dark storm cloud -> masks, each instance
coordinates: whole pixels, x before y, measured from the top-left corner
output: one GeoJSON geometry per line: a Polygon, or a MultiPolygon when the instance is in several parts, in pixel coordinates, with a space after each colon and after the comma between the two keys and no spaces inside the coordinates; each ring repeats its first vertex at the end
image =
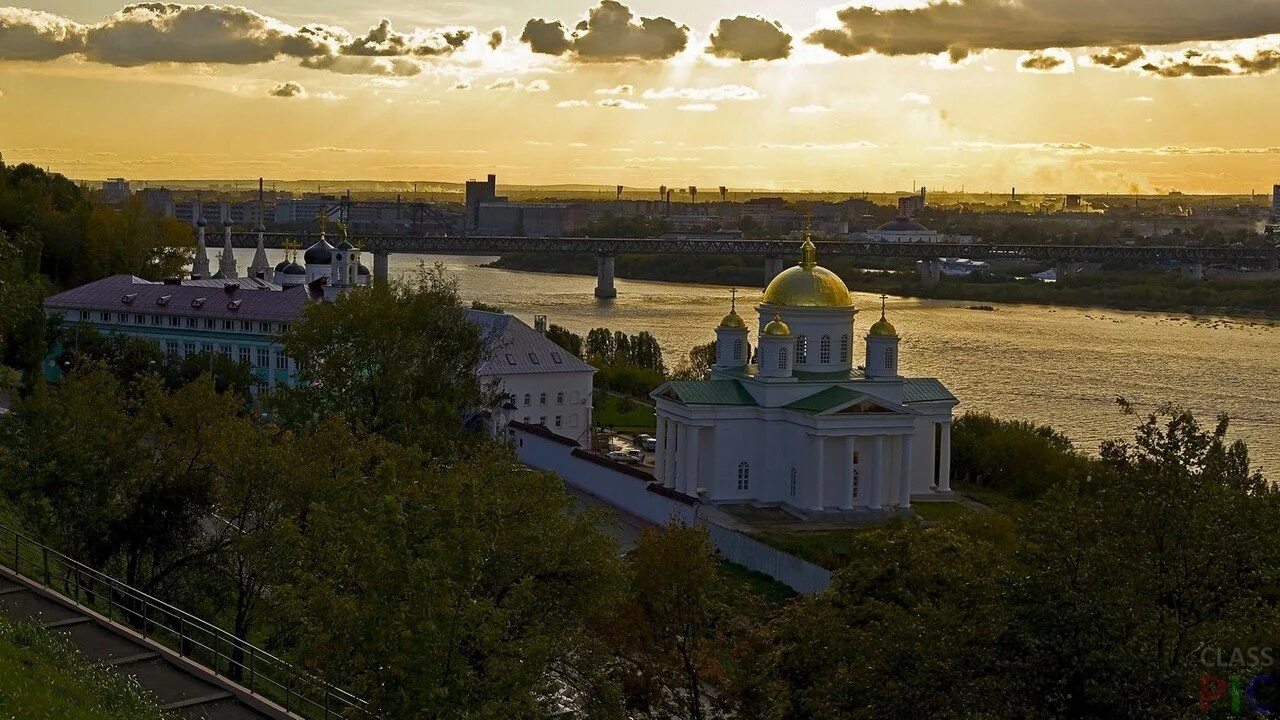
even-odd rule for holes
{"type": "Polygon", "coordinates": [[[1024,0],[1014,3],[1007,0],[936,0],[921,8],[882,10],[864,6],[849,6],[838,11],[839,27],[815,30],[805,40],[846,56],[875,52],[886,55],[907,55],[949,53],[953,59],[987,49],[1032,51],[1053,48],[1101,47],[1178,44],[1187,42],[1236,40],[1280,32],[1280,3],[1271,0],[1024,0]]]}
{"type": "Polygon", "coordinates": [[[385,20],[356,38],[343,28],[314,24],[296,27],[244,7],[229,5],[188,5],[156,2],[127,5],[98,23],[85,25],[53,14],[21,8],[0,8],[0,60],[50,61],[70,54],[95,62],[127,67],[159,63],[220,63],[241,65],[263,63],[282,58],[297,58],[304,67],[354,74],[413,75],[422,72],[422,66],[412,58],[440,57],[454,52],[476,33],[470,28],[416,29],[411,33],[398,32],[385,20]]]}
{"type": "Polygon", "coordinates": [[[578,23],[570,32],[562,22],[532,19],[527,22],[521,37],[535,53],[554,55],[569,55],[578,60],[592,62],[644,61],[669,59],[683,50],[688,45],[689,29],[668,18],[637,18],[627,6],[615,0],[602,0],[600,4],[589,11],[587,19],[578,23]]]}
{"type": "Polygon", "coordinates": [[[760,60],[779,60],[789,57],[792,47],[792,36],[783,29],[780,23],[763,18],[740,15],[734,18],[721,19],[710,37],[710,42],[707,52],[718,57],[747,61],[760,60]]]}

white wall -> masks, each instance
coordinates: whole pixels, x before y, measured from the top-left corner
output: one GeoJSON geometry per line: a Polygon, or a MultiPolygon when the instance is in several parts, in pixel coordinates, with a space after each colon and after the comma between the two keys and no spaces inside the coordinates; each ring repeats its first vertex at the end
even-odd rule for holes
{"type": "Polygon", "coordinates": [[[592,372],[565,372],[561,373],[525,373],[503,376],[490,376],[482,380],[497,379],[504,392],[513,396],[516,409],[509,413],[511,419],[538,425],[544,417],[546,427],[559,435],[586,444],[589,437],[592,420],[592,372]],[[545,405],[541,403],[541,397],[545,392],[547,400],[545,405]],[[559,415],[562,423],[557,427],[554,420],[559,415]],[[559,392],[564,394],[563,402],[558,402],[559,392]],[[525,395],[529,395],[529,405],[524,404],[525,395]]]}

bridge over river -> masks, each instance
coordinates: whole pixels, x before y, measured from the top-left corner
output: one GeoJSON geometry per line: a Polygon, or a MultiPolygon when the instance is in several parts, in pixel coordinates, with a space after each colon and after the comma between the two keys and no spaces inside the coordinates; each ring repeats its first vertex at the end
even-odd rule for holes
{"type": "MultiPolygon", "coordinates": [[[[386,279],[389,254],[498,255],[523,252],[592,254],[597,256],[597,297],[614,297],[614,257],[627,254],[750,255],[763,257],[766,279],[770,279],[787,266],[797,251],[796,241],[708,238],[616,238],[394,235],[353,233],[350,241],[373,256],[374,279],[386,279]]],[[[1042,260],[1062,269],[1080,263],[1122,260],[1144,263],[1169,261],[1181,264],[1187,276],[1200,277],[1206,263],[1263,264],[1272,269],[1280,267],[1280,244],[1260,247],[1145,246],[1127,245],[1059,245],[960,243],[910,243],[867,241],[816,241],[821,257],[885,257],[912,258],[920,261],[921,276],[926,283],[938,280],[939,258],[963,258],[981,260],[1025,259],[1042,260]]],[[[260,238],[265,248],[308,247],[320,238],[317,233],[249,233],[229,231],[233,247],[255,248],[260,238]]]]}

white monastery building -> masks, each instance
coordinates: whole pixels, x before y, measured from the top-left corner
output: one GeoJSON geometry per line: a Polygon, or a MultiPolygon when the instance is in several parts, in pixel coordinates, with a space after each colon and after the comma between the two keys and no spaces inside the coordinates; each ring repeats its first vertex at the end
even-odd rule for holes
{"type": "Polygon", "coordinates": [[[816,263],[816,247],[807,238],[802,246],[801,262],[772,279],[758,307],[757,346],[753,357],[748,326],[733,307],[717,329],[716,362],[707,381],[670,381],[653,392],[658,417],[655,477],[668,488],[718,504],[748,503],[781,506],[804,516],[909,507],[914,498],[949,499],[950,427],[957,400],[937,378],[907,378],[900,373],[899,334],[883,313],[865,335],[865,366],[854,367],[855,307],[844,281],[816,263]]]}
{"type": "MultiPolygon", "coordinates": [[[[331,301],[343,293],[371,284],[371,275],[360,262],[361,251],[344,238],[335,247],[323,236],[303,253],[304,266],[289,258],[272,267],[267,260],[260,225],[258,246],[247,277],[238,277],[229,231],[225,237],[217,271],[211,275],[203,219],[198,222],[197,249],[191,278],[155,282],[128,275],[112,276],[48,297],[43,304],[47,316],[62,315],[69,324],[83,323],[104,334],[118,333],[147,340],[174,359],[202,353],[217,354],[252,366],[256,378],[255,393],[296,382],[296,364],[284,354],[279,336],[303,318],[307,303],[331,301]]],[[[467,318],[480,327],[487,354],[476,371],[484,384],[502,389],[504,400],[486,412],[496,433],[510,420],[544,424],[555,433],[582,443],[588,438],[592,417],[592,383],[595,369],[511,315],[468,310],[467,318]]],[[[50,380],[59,375],[52,358],[44,366],[50,380]]]]}

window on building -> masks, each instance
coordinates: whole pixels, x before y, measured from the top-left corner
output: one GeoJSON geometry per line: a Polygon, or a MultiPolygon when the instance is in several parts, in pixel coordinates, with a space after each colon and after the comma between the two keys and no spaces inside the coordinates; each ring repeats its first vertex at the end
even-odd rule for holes
{"type": "Polygon", "coordinates": [[[558,428],[562,427],[562,416],[558,415],[554,417],[554,427],[558,428]]]}
{"type": "Polygon", "coordinates": [[[234,330],[234,321],[228,320],[224,320],[222,325],[222,329],[226,331],[230,331],[234,330]]]}
{"type": "Polygon", "coordinates": [[[241,321],[241,330],[247,332],[252,331],[253,325],[251,321],[241,321]]]}
{"type": "Polygon", "coordinates": [[[290,324],[286,323],[282,323],[279,327],[280,327],[280,332],[288,332],[290,328],[290,324]]]}
{"type": "Polygon", "coordinates": [[[790,470],[789,483],[789,493],[790,497],[794,498],[797,496],[798,488],[798,480],[796,468],[792,467],[790,470]]]}
{"type": "Polygon", "coordinates": [[[737,476],[737,491],[744,492],[749,490],[750,482],[750,470],[749,463],[744,461],[739,464],[737,476]]]}
{"type": "Polygon", "coordinates": [[[269,368],[270,364],[269,355],[269,350],[266,348],[258,348],[256,354],[257,361],[256,366],[260,368],[269,368]]]}
{"type": "Polygon", "coordinates": [[[212,344],[206,343],[201,346],[202,352],[212,354],[214,350],[214,346],[212,344]]]}
{"type": "Polygon", "coordinates": [[[163,321],[163,316],[157,315],[152,315],[150,318],[151,325],[156,326],[162,325],[163,321]]]}
{"type": "Polygon", "coordinates": [[[559,405],[564,405],[565,395],[563,391],[557,393],[557,397],[556,402],[559,405]]]}
{"type": "Polygon", "coordinates": [[[539,365],[540,361],[535,353],[529,352],[528,356],[532,364],[539,365]]]}
{"type": "Polygon", "coordinates": [[[99,317],[101,322],[110,322],[110,312],[100,312],[99,317]]]}
{"type": "Polygon", "coordinates": [[[531,403],[531,394],[526,393],[523,398],[523,405],[528,407],[531,403]]]}
{"type": "Polygon", "coordinates": [[[845,363],[849,361],[849,336],[846,334],[842,335],[840,349],[840,362],[845,363]]]}
{"type": "Polygon", "coordinates": [[[259,326],[259,332],[264,333],[271,333],[271,324],[268,322],[260,322],[258,328],[259,326]]]}
{"type": "Polygon", "coordinates": [[[220,353],[228,359],[232,358],[232,345],[222,345],[220,348],[220,353]]]}
{"type": "Polygon", "coordinates": [[[204,329],[208,330],[212,330],[216,328],[215,321],[212,319],[206,318],[204,321],[204,329]]]}
{"type": "Polygon", "coordinates": [[[796,362],[799,364],[803,364],[807,362],[807,338],[804,334],[796,337],[796,362]]]}
{"type": "Polygon", "coordinates": [[[175,316],[170,316],[168,324],[172,327],[180,327],[182,323],[182,318],[175,316]]]}
{"type": "Polygon", "coordinates": [[[513,354],[507,353],[505,357],[509,365],[513,366],[517,365],[513,354]]]}
{"type": "Polygon", "coordinates": [[[547,423],[547,419],[544,415],[539,418],[539,424],[545,427],[547,423]]]}
{"type": "Polygon", "coordinates": [[[524,424],[530,424],[531,418],[530,416],[525,416],[523,420],[524,424]]]}
{"type": "Polygon", "coordinates": [[[551,356],[555,364],[563,364],[563,360],[561,354],[558,352],[552,352],[551,356]]]}
{"type": "Polygon", "coordinates": [[[239,347],[239,361],[246,364],[251,363],[251,349],[247,347],[239,347]]]}
{"type": "Polygon", "coordinates": [[[189,329],[196,329],[198,326],[198,319],[193,317],[187,317],[185,323],[186,327],[189,329]]]}
{"type": "Polygon", "coordinates": [[[146,320],[146,316],[139,314],[134,314],[134,324],[145,324],[146,320]]]}
{"type": "Polygon", "coordinates": [[[786,370],[788,366],[788,353],[787,348],[779,348],[777,369],[781,371],[786,370]]]}
{"type": "Polygon", "coordinates": [[[820,364],[829,364],[831,359],[831,340],[829,336],[824,335],[820,340],[820,364]]]}
{"type": "Polygon", "coordinates": [[[166,340],[166,351],[169,355],[176,356],[179,351],[179,344],[177,340],[166,340]]]}
{"type": "Polygon", "coordinates": [[[885,370],[896,370],[896,357],[895,348],[891,347],[887,347],[885,350],[885,370]]]}
{"type": "Polygon", "coordinates": [[[126,313],[119,313],[117,317],[117,322],[122,323],[128,323],[129,319],[129,315],[126,313]]]}
{"type": "Polygon", "coordinates": [[[540,405],[546,405],[547,403],[547,393],[544,392],[540,394],[540,405]]]}
{"type": "Polygon", "coordinates": [[[741,339],[735,339],[733,345],[732,357],[734,361],[741,361],[743,354],[743,344],[741,339]]]}
{"type": "Polygon", "coordinates": [[[189,356],[195,354],[196,350],[196,343],[188,341],[184,343],[184,355],[189,356]]]}

